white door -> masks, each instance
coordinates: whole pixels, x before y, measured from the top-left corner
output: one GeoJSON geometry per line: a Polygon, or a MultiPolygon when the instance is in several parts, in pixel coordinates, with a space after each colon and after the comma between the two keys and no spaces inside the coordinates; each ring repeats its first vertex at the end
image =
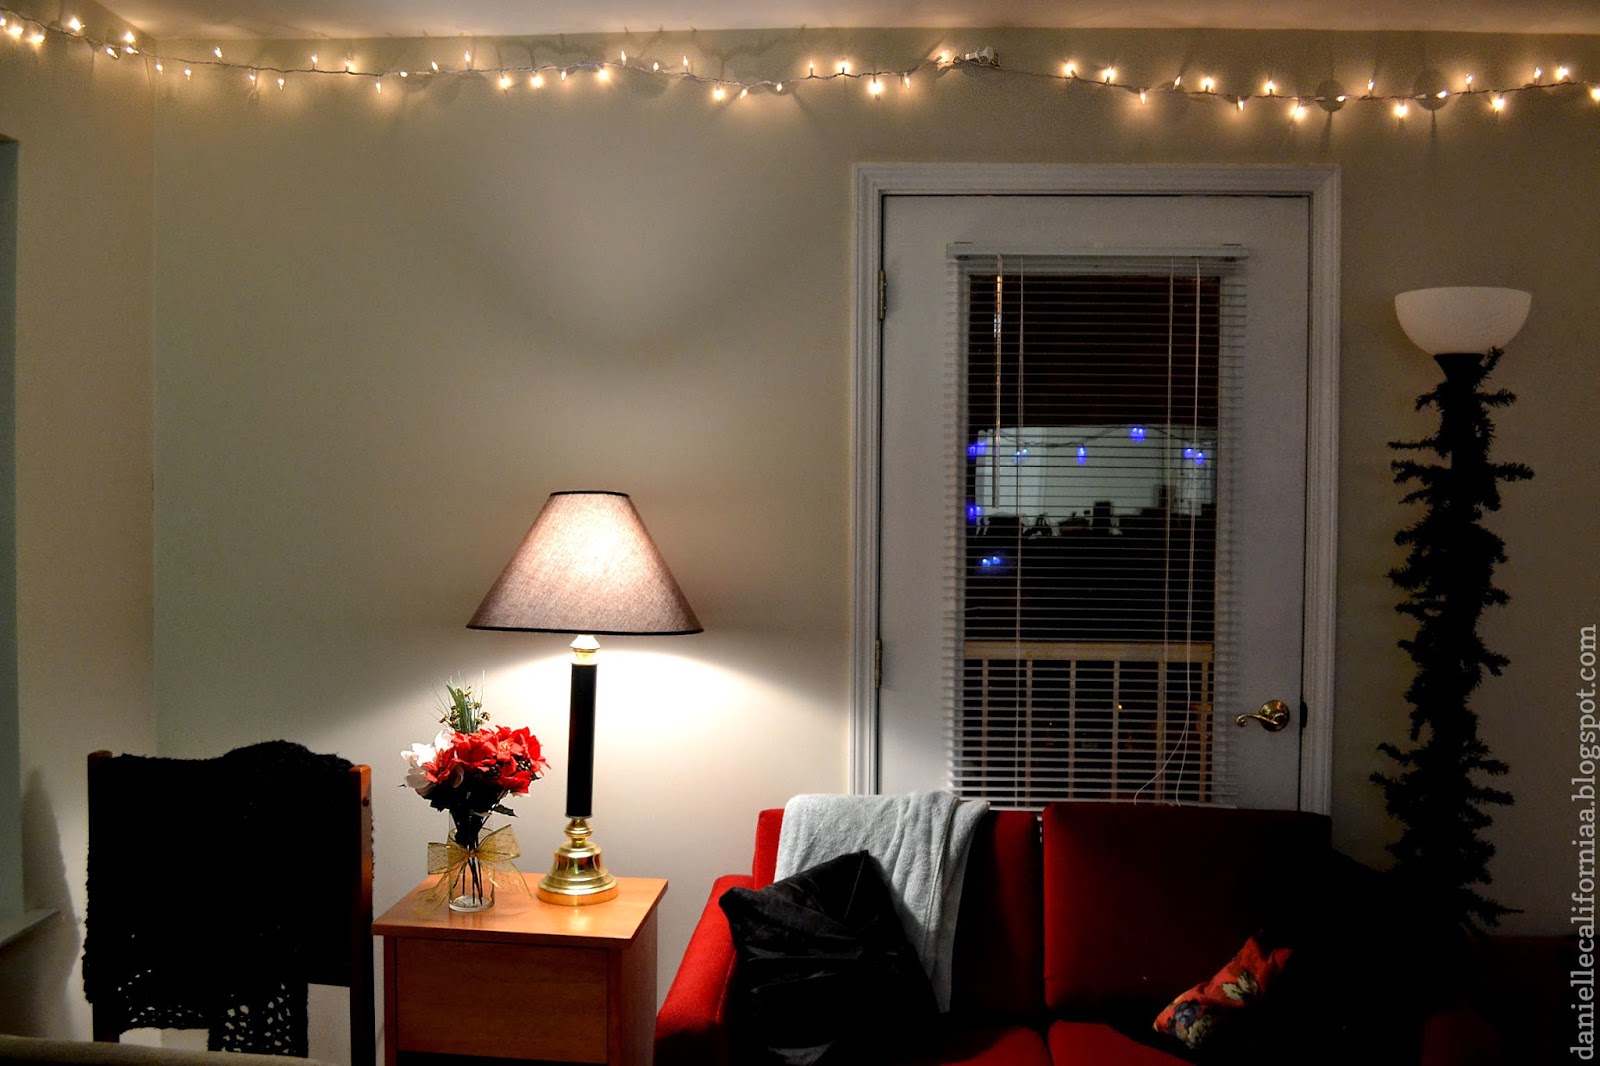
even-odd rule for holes
{"type": "MultiPolygon", "coordinates": [[[[1308,198],[1297,196],[1102,195],[996,196],[889,195],[882,198],[882,261],[887,298],[881,326],[881,420],[877,594],[880,671],[876,698],[881,792],[951,786],[951,730],[965,654],[955,623],[963,577],[952,573],[952,544],[964,535],[963,490],[943,463],[969,435],[953,380],[962,344],[952,343],[952,331],[967,328],[953,313],[952,257],[965,247],[1023,254],[1115,255],[1143,250],[1213,255],[1237,247],[1245,306],[1237,372],[1220,387],[1237,391],[1236,417],[1224,428],[1214,512],[1219,569],[1216,656],[1216,688],[1191,707],[1206,733],[1206,755],[1229,767],[1227,781],[1192,798],[1278,808],[1299,807],[1305,590],[1309,279],[1311,230],[1308,198]],[[1273,733],[1254,721],[1236,727],[1237,715],[1256,711],[1269,700],[1291,709],[1290,727],[1273,733]]],[[[1122,798],[1162,798],[1126,782],[1113,791],[1122,798]]],[[[1057,664],[1077,683],[1079,664],[1057,664]]]]}

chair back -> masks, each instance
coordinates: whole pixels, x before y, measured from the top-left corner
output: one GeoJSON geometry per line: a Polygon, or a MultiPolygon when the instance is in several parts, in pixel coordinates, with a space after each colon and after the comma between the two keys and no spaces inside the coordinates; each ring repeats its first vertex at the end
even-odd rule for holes
{"type": "Polygon", "coordinates": [[[96,1040],[115,1041],[129,1027],[208,1028],[212,1049],[263,1050],[262,1042],[305,1052],[304,1004],[296,996],[306,983],[349,987],[352,1066],[375,1064],[370,769],[283,742],[267,742],[211,759],[169,759],[95,752],[88,757],[89,840],[87,926],[82,969],[96,1040]],[[233,1011],[248,1003],[252,1021],[241,1027],[233,1011]],[[264,1008],[274,1021],[254,1026],[264,1008]]]}

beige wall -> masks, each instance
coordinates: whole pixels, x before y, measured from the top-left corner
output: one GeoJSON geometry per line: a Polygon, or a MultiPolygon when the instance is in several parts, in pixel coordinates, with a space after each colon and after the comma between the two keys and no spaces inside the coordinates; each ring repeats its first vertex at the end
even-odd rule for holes
{"type": "MultiPolygon", "coordinates": [[[[152,98],[141,65],[113,61],[77,43],[54,39],[37,48],[0,41],[0,133],[19,141],[16,387],[20,758],[26,906],[55,909],[58,917],[0,954],[0,1031],[53,1034],[86,1033],[88,1013],[78,974],[86,849],[85,754],[96,747],[152,753],[155,745],[152,654],[152,402],[151,398],[153,131],[152,98]]],[[[88,3],[76,9],[86,21],[107,25],[105,13],[88,3]]]]}
{"type": "MultiPolygon", "coordinates": [[[[179,756],[280,736],[374,765],[379,906],[417,881],[439,818],[400,788],[399,749],[429,735],[438,681],[482,674],[499,720],[530,724],[561,759],[567,714],[561,637],[465,632],[463,624],[549,490],[606,486],[630,491],[708,630],[699,637],[606,641],[597,776],[598,834],[618,872],[671,877],[661,944],[664,988],[714,875],[746,864],[755,810],[798,791],[844,789],[849,617],[851,165],[865,161],[1338,163],[1344,170],[1343,352],[1336,813],[1339,842],[1374,861],[1389,831],[1371,774],[1376,743],[1402,735],[1407,672],[1387,569],[1400,560],[1391,535],[1405,519],[1384,442],[1428,429],[1410,403],[1437,375],[1394,324],[1392,294],[1431,283],[1507,283],[1535,292],[1534,313],[1498,377],[1523,399],[1500,417],[1499,456],[1531,462],[1539,479],[1507,490],[1505,585],[1516,599],[1485,627],[1514,665],[1479,698],[1491,746],[1512,763],[1518,806],[1497,814],[1496,889],[1526,931],[1565,929],[1576,628],[1597,612],[1594,431],[1590,428],[1600,224],[1593,209],[1595,108],[1585,97],[1518,98],[1498,121],[1476,100],[1403,123],[1365,106],[1291,127],[1278,107],[1154,101],[1018,78],[951,74],[869,103],[857,84],[713,107],[703,89],[569,86],[502,94],[486,81],[429,85],[300,78],[253,96],[237,73],[159,81],[155,94],[156,676],[159,750],[179,756]]],[[[1160,79],[1173,71],[1310,86],[1333,74],[1358,91],[1370,75],[1406,86],[1424,64],[1504,85],[1557,60],[1600,71],[1600,45],[1587,41],[1463,36],[1194,33],[789,32],[540,42],[538,60],[688,54],[731,75],[801,71],[808,58],[905,65],[942,47],[993,44],[1009,66],[1051,70],[1066,56],[1160,79]]],[[[35,582],[32,648],[44,639],[40,583],[68,585],[112,547],[80,541],[63,502],[58,518],[35,526],[22,583],[35,582]]],[[[57,759],[44,732],[61,714],[84,715],[85,670],[41,649],[23,670],[49,708],[24,734],[24,763],[57,759]]],[[[106,346],[63,344],[55,419],[107,434],[80,389],[106,346]]],[[[558,836],[563,780],[560,768],[517,805],[530,870],[558,836]]],[[[29,122],[45,123],[86,87],[55,68],[28,74],[29,122]]],[[[102,470],[55,470],[60,457],[42,452],[19,475],[72,499],[97,491],[102,470]]],[[[52,144],[81,182],[108,169],[101,144],[52,128],[52,144]]],[[[364,66],[435,58],[422,43],[360,42],[350,47],[364,66]]],[[[131,302],[152,277],[144,262],[107,267],[98,288],[131,302]]],[[[300,64],[319,43],[259,46],[259,60],[300,64]]],[[[62,777],[45,809],[70,820],[78,782],[62,777]]],[[[136,746],[148,719],[132,708],[115,725],[136,746]]],[[[148,551],[148,529],[115,540],[121,556],[148,551]]],[[[105,111],[134,105],[111,89],[91,98],[105,111]]],[[[57,866],[82,863],[66,832],[57,866]]],[[[127,400],[112,424],[149,416],[127,400]]],[[[114,337],[131,366],[138,343],[114,337]]],[[[140,425],[121,428],[136,452],[140,425]]]]}

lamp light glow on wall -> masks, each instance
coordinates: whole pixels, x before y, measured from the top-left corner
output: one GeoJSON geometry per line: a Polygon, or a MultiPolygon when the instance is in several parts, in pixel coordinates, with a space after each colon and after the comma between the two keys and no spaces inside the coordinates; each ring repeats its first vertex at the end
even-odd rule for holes
{"type": "Polygon", "coordinates": [[[616,896],[616,882],[601,860],[601,848],[591,838],[595,698],[599,647],[595,635],[660,635],[700,633],[703,629],[626,494],[606,491],[553,492],[468,624],[467,628],[575,634],[571,669],[565,841],[556,851],[552,868],[538,884],[537,895],[546,902],[575,906],[604,902],[616,896]]]}

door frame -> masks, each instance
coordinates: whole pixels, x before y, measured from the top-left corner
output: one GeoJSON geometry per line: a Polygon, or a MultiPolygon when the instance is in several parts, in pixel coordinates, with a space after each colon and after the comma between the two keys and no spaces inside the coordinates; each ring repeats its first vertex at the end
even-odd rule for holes
{"type": "Polygon", "coordinates": [[[1130,165],[907,163],[855,165],[853,496],[851,683],[849,766],[851,791],[870,795],[879,789],[881,750],[877,692],[881,471],[879,463],[882,416],[880,282],[883,259],[882,212],[884,197],[926,195],[1174,195],[1295,196],[1307,199],[1310,214],[1305,579],[1305,613],[1302,651],[1303,697],[1308,712],[1300,724],[1300,809],[1322,813],[1331,812],[1337,516],[1340,265],[1340,169],[1335,166],[1162,166],[1130,165]]]}

